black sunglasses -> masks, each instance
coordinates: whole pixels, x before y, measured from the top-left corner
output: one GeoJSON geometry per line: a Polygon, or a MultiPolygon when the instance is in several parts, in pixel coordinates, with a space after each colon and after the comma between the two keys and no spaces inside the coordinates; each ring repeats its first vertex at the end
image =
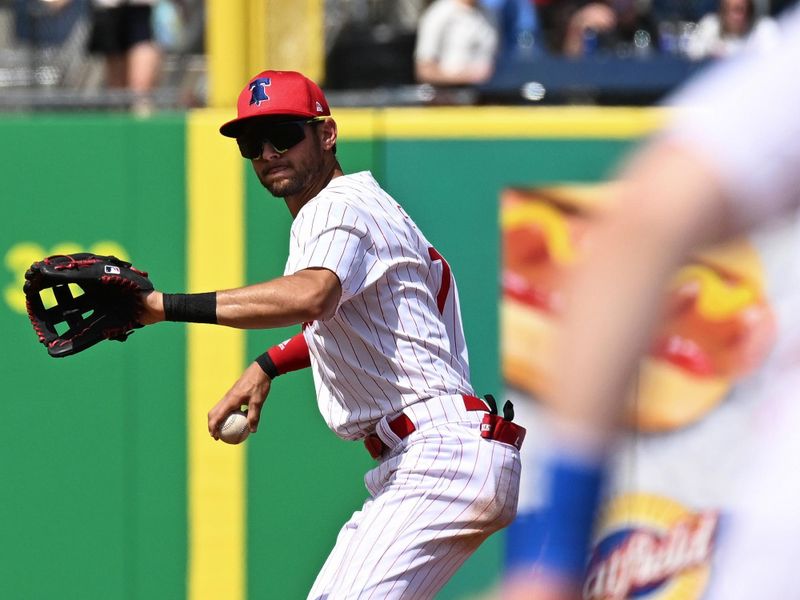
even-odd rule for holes
{"type": "Polygon", "coordinates": [[[305,137],[305,125],[320,123],[326,119],[315,118],[308,120],[297,120],[257,125],[250,128],[240,136],[236,138],[242,157],[249,159],[256,159],[261,157],[264,143],[270,143],[277,153],[283,154],[302,141],[305,137]]]}

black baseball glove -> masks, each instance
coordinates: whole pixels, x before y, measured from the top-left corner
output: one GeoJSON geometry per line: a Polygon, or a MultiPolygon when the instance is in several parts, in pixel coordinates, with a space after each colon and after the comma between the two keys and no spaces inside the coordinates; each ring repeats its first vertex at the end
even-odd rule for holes
{"type": "Polygon", "coordinates": [[[44,344],[52,357],[62,357],[80,352],[105,339],[125,341],[132,330],[144,326],[138,321],[142,308],[141,292],[152,291],[153,287],[146,273],[113,256],[104,256],[87,253],[51,256],[33,264],[26,273],[24,288],[28,315],[40,342],[44,344]]]}

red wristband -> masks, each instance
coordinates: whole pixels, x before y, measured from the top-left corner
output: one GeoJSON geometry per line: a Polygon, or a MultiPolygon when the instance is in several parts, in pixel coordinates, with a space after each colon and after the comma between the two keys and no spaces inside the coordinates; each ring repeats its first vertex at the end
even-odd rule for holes
{"type": "Polygon", "coordinates": [[[271,348],[264,354],[257,358],[256,360],[269,376],[273,378],[278,375],[302,369],[310,366],[310,357],[308,347],[302,332],[278,345],[271,348]]]}

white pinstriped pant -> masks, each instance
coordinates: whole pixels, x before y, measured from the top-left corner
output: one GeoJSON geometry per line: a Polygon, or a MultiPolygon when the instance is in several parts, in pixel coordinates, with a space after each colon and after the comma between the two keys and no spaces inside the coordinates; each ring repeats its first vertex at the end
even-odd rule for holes
{"type": "Polygon", "coordinates": [[[404,440],[399,440],[386,425],[386,418],[377,427],[377,433],[389,448],[376,467],[365,474],[365,483],[371,496],[341,529],[334,547],[311,589],[308,600],[421,600],[432,598],[453,574],[489,535],[508,525],[516,514],[521,464],[518,450],[512,446],[480,438],[479,427],[484,412],[466,410],[461,396],[444,396],[419,403],[403,411],[416,425],[416,430],[404,440]]]}

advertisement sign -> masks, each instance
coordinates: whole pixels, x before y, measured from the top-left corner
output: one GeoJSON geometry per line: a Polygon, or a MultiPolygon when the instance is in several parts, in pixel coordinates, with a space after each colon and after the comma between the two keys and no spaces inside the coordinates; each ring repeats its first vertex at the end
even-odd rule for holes
{"type": "MultiPolygon", "coordinates": [[[[750,426],[757,411],[765,373],[796,303],[785,295],[787,283],[782,263],[788,252],[793,224],[784,223],[769,231],[694,253],[674,274],[664,290],[662,316],[629,393],[624,434],[614,459],[611,478],[595,533],[584,589],[585,600],[644,598],[659,600],[695,600],[703,596],[736,474],[751,435],[750,426]]],[[[526,535],[512,530],[533,522],[541,501],[540,460],[547,433],[538,418],[552,380],[552,362],[560,326],[565,278],[592,249],[587,231],[613,198],[613,184],[583,184],[505,190],[502,195],[500,215],[503,255],[501,315],[501,346],[503,374],[511,397],[536,441],[523,449],[523,487],[518,521],[510,532],[509,559],[513,563],[515,553],[524,553],[526,535]]]]}

